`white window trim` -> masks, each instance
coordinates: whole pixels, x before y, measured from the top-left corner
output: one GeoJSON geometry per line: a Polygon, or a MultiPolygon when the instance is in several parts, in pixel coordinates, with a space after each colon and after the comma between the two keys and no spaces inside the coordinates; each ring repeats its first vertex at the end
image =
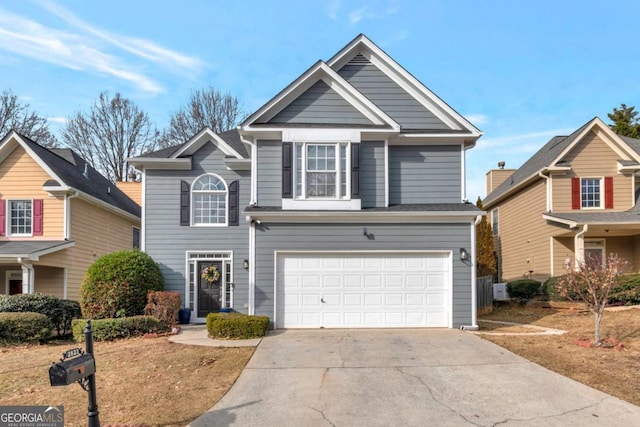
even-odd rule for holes
{"type": "Polygon", "coordinates": [[[16,198],[12,199],[7,199],[5,207],[5,223],[6,235],[9,237],[33,237],[34,222],[34,218],[33,209],[34,199],[30,198],[16,198]],[[12,233],[11,220],[12,216],[11,203],[14,202],[18,202],[21,201],[26,201],[30,202],[31,206],[31,222],[30,233],[12,233]]]}
{"type": "Polygon", "coordinates": [[[293,180],[294,200],[332,201],[351,200],[351,181],[350,177],[351,163],[351,143],[348,141],[338,141],[332,142],[324,141],[320,142],[312,141],[298,141],[293,144],[293,159],[292,170],[293,180]],[[335,168],[336,182],[335,187],[336,193],[336,197],[313,197],[307,196],[306,180],[307,174],[307,146],[331,146],[335,147],[335,168]],[[340,149],[342,145],[346,145],[346,163],[345,167],[346,173],[346,190],[344,198],[340,196],[341,188],[341,171],[340,164],[341,162],[340,149]],[[297,173],[301,171],[301,195],[297,194],[297,173]],[[297,163],[299,148],[301,152],[301,170],[298,171],[297,163]]]}
{"type": "MultiPolygon", "coordinates": [[[[189,308],[193,304],[191,311],[191,318],[198,322],[207,320],[204,318],[197,318],[198,309],[197,302],[198,304],[196,287],[199,274],[197,270],[197,264],[201,261],[222,261],[222,267],[221,278],[226,274],[226,268],[230,268],[230,283],[234,284],[233,251],[209,251],[203,250],[201,251],[187,251],[185,263],[185,290],[183,307],[189,308]],[[194,280],[197,281],[193,283],[193,301],[191,301],[191,287],[190,266],[193,264],[194,270],[194,280]]],[[[226,298],[227,283],[223,280],[223,285],[221,289],[221,295],[226,298]]],[[[231,285],[230,303],[228,308],[233,308],[234,289],[231,285]]]]}
{"type": "Polygon", "coordinates": [[[5,295],[9,295],[10,291],[10,281],[13,275],[18,275],[20,276],[20,280],[22,280],[22,270],[8,270],[6,271],[5,282],[5,295]]]}
{"type": "Polygon", "coordinates": [[[584,238],[584,245],[583,252],[584,250],[583,259],[586,260],[586,256],[587,250],[594,250],[598,249],[601,250],[601,258],[604,264],[606,261],[606,239],[596,239],[588,238],[590,239],[584,238]]]}
{"type": "MultiPolygon", "coordinates": [[[[204,173],[192,181],[190,192],[190,223],[192,227],[227,227],[229,220],[229,189],[228,185],[224,179],[220,175],[213,173],[204,173]],[[194,200],[194,195],[199,192],[194,192],[194,187],[195,183],[205,176],[212,176],[220,180],[224,184],[225,188],[225,222],[223,223],[200,224],[196,224],[194,220],[195,215],[194,214],[195,205],[194,200]]],[[[222,194],[221,190],[219,193],[222,194]]]]}
{"type": "Polygon", "coordinates": [[[580,177],[580,210],[604,210],[604,202],[605,198],[604,177],[591,176],[580,177]],[[591,180],[599,180],[600,195],[599,206],[597,207],[587,207],[583,206],[582,189],[584,179],[591,180]]]}

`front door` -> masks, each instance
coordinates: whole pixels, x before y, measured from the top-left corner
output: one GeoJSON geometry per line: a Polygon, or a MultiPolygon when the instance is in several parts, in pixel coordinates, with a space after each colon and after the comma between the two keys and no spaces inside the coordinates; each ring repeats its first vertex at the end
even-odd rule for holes
{"type": "Polygon", "coordinates": [[[199,261],[197,264],[199,274],[197,299],[197,317],[202,318],[206,317],[211,312],[216,312],[220,310],[221,306],[221,290],[224,278],[222,268],[223,264],[222,261],[199,261]],[[205,269],[209,269],[214,266],[219,273],[217,280],[210,280],[213,279],[211,274],[206,275],[209,277],[203,277],[205,269]]]}
{"type": "Polygon", "coordinates": [[[10,279],[9,282],[9,295],[14,295],[23,293],[22,292],[22,280],[20,279],[10,279]]]}

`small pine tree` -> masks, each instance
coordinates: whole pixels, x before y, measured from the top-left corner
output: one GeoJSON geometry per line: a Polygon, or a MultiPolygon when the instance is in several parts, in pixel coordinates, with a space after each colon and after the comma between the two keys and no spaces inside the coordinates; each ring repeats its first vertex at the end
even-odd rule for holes
{"type": "Polygon", "coordinates": [[[640,122],[637,117],[638,113],[633,105],[628,107],[626,104],[622,103],[619,108],[614,108],[612,113],[608,113],[608,117],[613,123],[608,126],[616,133],[616,134],[633,138],[640,138],[640,122]]]}
{"type": "MultiPolygon", "coordinates": [[[[483,216],[476,228],[476,243],[477,251],[476,270],[478,276],[485,276],[495,274],[495,264],[496,262],[495,251],[492,228],[486,216],[483,216]]],[[[479,196],[475,205],[482,210],[483,208],[481,200],[479,196]]]]}

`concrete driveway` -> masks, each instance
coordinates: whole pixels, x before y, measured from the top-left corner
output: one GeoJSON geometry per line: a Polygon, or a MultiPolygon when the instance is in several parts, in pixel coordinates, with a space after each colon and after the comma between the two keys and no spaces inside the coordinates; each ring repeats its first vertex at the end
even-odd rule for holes
{"type": "Polygon", "coordinates": [[[386,330],[290,330],[275,333],[263,339],[249,363],[227,395],[209,411],[193,422],[192,426],[236,425],[243,426],[492,426],[499,424],[509,426],[561,426],[576,425],[625,426],[636,425],[640,419],[640,408],[556,374],[509,352],[468,332],[440,329],[386,330]]]}

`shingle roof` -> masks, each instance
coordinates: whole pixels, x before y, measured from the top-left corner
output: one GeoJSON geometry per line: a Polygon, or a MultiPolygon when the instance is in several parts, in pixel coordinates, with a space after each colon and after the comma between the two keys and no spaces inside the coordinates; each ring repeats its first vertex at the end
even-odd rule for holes
{"type": "Polygon", "coordinates": [[[545,167],[551,166],[550,163],[568,146],[572,143],[575,139],[593,121],[591,120],[568,136],[555,136],[548,142],[530,158],[508,178],[486,197],[482,202],[485,207],[512,189],[532,176],[545,167]]]}
{"type": "Polygon", "coordinates": [[[0,241],[0,256],[23,256],[27,257],[32,254],[45,251],[49,252],[54,252],[58,246],[64,246],[74,242],[66,240],[56,241],[32,240],[25,240],[23,241],[0,241]]]}
{"type": "Polygon", "coordinates": [[[580,224],[604,224],[627,223],[640,223],[640,213],[636,210],[628,210],[630,211],[618,212],[587,212],[565,213],[546,213],[545,216],[573,222],[580,224]]]}
{"type": "MultiPolygon", "coordinates": [[[[234,129],[217,134],[217,135],[244,158],[249,158],[249,154],[240,138],[239,133],[237,129],[234,129]]],[[[170,158],[175,153],[185,146],[189,141],[162,149],[152,152],[144,154],[136,158],[170,158]]]]}
{"type": "MultiPolygon", "coordinates": [[[[337,210],[332,212],[357,212],[361,213],[372,212],[473,212],[482,213],[482,211],[474,205],[470,203],[442,203],[438,204],[410,204],[392,205],[388,207],[363,208],[358,211],[337,210]]],[[[278,206],[250,206],[245,208],[245,212],[278,212],[283,211],[282,207],[278,206]]],[[[310,212],[307,210],[291,210],[287,209],[286,212],[310,212]]],[[[328,212],[323,209],[322,212],[328,212]]]]}
{"type": "Polygon", "coordinates": [[[96,198],[133,215],[141,217],[141,208],[123,192],[93,168],[87,162],[71,149],[62,149],[50,150],[20,134],[21,138],[25,143],[66,185],[96,198]],[[87,176],[83,175],[86,166],[87,176]]]}

